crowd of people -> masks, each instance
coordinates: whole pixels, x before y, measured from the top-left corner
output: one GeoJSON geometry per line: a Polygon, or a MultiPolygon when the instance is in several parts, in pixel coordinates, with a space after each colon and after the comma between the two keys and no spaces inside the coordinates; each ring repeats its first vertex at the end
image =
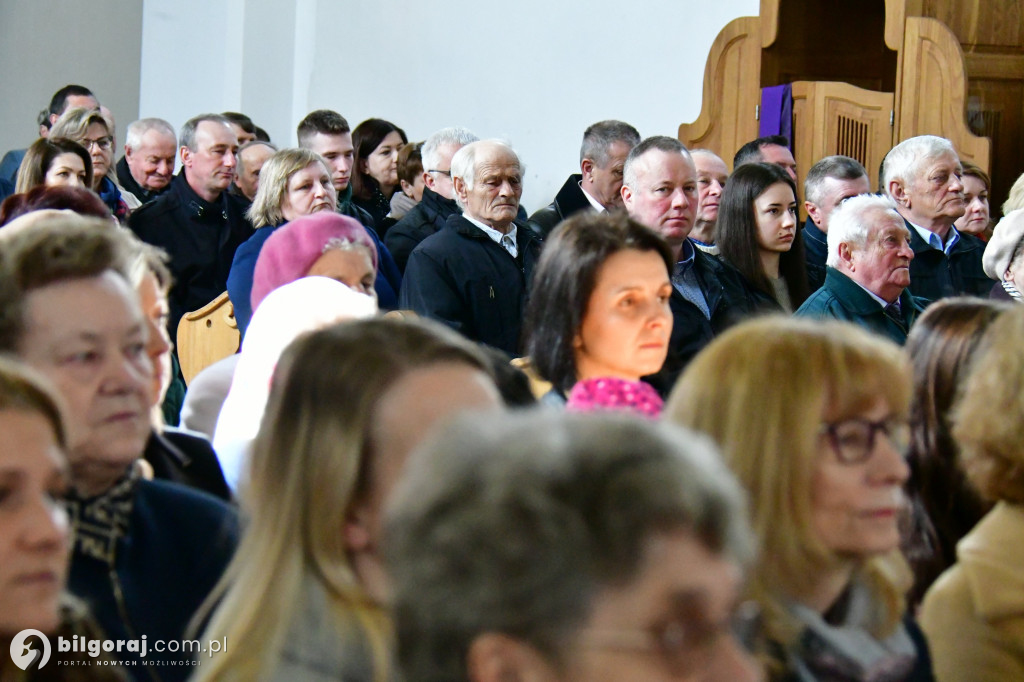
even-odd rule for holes
{"type": "Polygon", "coordinates": [[[1024,395],[1024,308],[1015,275],[1024,271],[1024,211],[1015,192],[993,220],[986,170],[962,160],[949,140],[928,134],[901,141],[886,154],[875,193],[863,164],[844,155],[821,158],[806,174],[801,207],[790,140],[776,135],[750,141],[728,163],[716,153],[608,119],[584,130],[578,166],[548,205],[530,215],[522,208],[523,162],[510,143],[451,126],[413,143],[397,124],[373,117],[352,128],[338,111],[314,110],[297,123],[297,148],[276,144],[243,113],[199,114],[179,128],[150,117],[128,125],[124,157],[114,163],[115,119],[86,87],[71,84],[54,94],[36,141],[0,161],[0,296],[0,645],[0,679],[469,681],[738,680],[836,681],[1005,680],[1024,678],[1024,558],[1024,395]],[[228,292],[241,338],[239,352],[208,365],[185,385],[173,343],[180,320],[228,292]],[[91,650],[53,645],[77,637],[116,644],[91,650]]]}

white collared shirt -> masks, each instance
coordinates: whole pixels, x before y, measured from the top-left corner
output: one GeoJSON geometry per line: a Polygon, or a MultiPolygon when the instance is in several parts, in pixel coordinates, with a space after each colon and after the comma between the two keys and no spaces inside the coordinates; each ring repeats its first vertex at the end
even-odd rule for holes
{"type": "Polygon", "coordinates": [[[598,213],[602,213],[606,212],[606,208],[598,201],[587,192],[582,186],[582,182],[577,183],[586,198],[590,204],[598,213]]]}
{"type": "Polygon", "coordinates": [[[475,219],[464,213],[463,217],[471,223],[480,229],[493,241],[501,246],[514,258],[518,256],[517,239],[517,226],[513,223],[508,233],[505,234],[475,219]]]}

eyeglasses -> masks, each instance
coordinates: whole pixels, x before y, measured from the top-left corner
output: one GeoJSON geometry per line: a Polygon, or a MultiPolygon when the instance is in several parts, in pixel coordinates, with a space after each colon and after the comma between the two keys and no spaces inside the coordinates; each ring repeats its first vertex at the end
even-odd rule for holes
{"type": "Polygon", "coordinates": [[[821,425],[821,432],[828,437],[839,461],[845,464],[858,464],[867,461],[875,450],[877,432],[883,432],[897,451],[905,455],[909,447],[910,429],[908,421],[897,418],[891,418],[876,422],[863,419],[850,419],[821,425]]]}
{"type": "Polygon", "coordinates": [[[451,172],[450,170],[446,170],[430,169],[432,170],[428,170],[425,172],[432,173],[439,173],[448,177],[453,177],[451,176],[451,172]]]}
{"type": "Polygon", "coordinates": [[[95,144],[101,151],[106,151],[112,148],[112,137],[107,136],[96,139],[85,139],[81,140],[81,145],[90,151],[95,144]]]}
{"type": "Polygon", "coordinates": [[[731,635],[749,649],[760,624],[760,608],[756,602],[749,601],[741,604],[724,620],[713,621],[689,612],[676,614],[671,618],[645,630],[620,630],[590,629],[582,631],[580,639],[582,645],[609,650],[659,656],[674,676],[685,677],[708,668],[712,661],[717,647],[731,635]]]}

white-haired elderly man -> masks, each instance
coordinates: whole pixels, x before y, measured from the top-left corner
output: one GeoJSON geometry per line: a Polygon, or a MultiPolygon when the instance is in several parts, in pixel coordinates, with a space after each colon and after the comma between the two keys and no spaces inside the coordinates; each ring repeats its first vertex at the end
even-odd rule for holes
{"type": "Polygon", "coordinates": [[[465,145],[451,159],[451,169],[454,197],[462,213],[449,216],[443,228],[420,243],[409,256],[400,294],[400,307],[447,324],[469,338],[516,355],[520,347],[520,333],[530,279],[539,254],[539,239],[528,226],[516,223],[522,191],[523,168],[518,156],[507,144],[497,140],[482,140],[465,145]]]}
{"type": "Polygon", "coordinates": [[[143,118],[128,125],[123,157],[116,165],[116,175],[120,185],[144,203],[149,201],[165,191],[173,178],[177,148],[176,132],[167,121],[159,118],[143,118]]]}
{"type": "Polygon", "coordinates": [[[827,239],[828,250],[824,285],[809,297],[794,314],[799,316],[846,320],[880,334],[900,344],[904,343],[910,328],[923,308],[923,302],[908,291],[911,280],[911,265],[916,256],[910,245],[911,233],[889,198],[872,195],[860,195],[849,199],[832,214],[827,239]]]}
{"type": "Polygon", "coordinates": [[[962,168],[957,153],[948,139],[930,135],[909,138],[893,148],[885,158],[883,168],[883,186],[895,203],[911,234],[910,243],[915,255],[911,270],[913,294],[930,301],[945,297],[960,295],[986,296],[991,286],[982,266],[983,242],[971,235],[958,232],[952,224],[965,213],[964,187],[961,181],[962,168]]]}

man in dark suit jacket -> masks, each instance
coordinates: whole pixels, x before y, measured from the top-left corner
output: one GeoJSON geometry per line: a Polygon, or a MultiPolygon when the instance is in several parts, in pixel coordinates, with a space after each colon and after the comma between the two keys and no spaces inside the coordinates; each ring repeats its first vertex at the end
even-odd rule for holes
{"type": "Polygon", "coordinates": [[[179,319],[187,312],[199,309],[224,292],[235,251],[254,232],[245,215],[247,201],[226,191],[234,178],[238,145],[236,136],[227,119],[217,114],[205,114],[193,118],[184,124],[180,133],[180,152],[183,168],[164,193],[132,214],[128,225],[143,241],[163,248],[170,256],[169,266],[174,280],[169,296],[170,314],[168,324],[169,337],[174,340],[179,319]]]}
{"type": "Polygon", "coordinates": [[[443,229],[423,241],[410,255],[400,295],[400,306],[449,325],[469,338],[513,354],[519,352],[521,327],[531,275],[539,253],[539,241],[528,226],[516,223],[522,189],[521,162],[510,146],[496,140],[484,140],[465,145],[453,156],[451,169],[455,197],[463,212],[449,217],[443,229]]]}
{"type": "Polygon", "coordinates": [[[932,301],[945,297],[961,295],[987,296],[992,283],[984,273],[982,262],[984,243],[972,235],[958,232],[952,223],[965,213],[964,189],[960,177],[962,169],[958,156],[949,140],[931,135],[924,135],[908,139],[893,148],[885,158],[883,180],[888,194],[894,201],[910,232],[910,245],[915,255],[910,271],[910,290],[914,295],[932,301]]]}
{"type": "Polygon", "coordinates": [[[550,205],[538,210],[530,217],[529,224],[541,238],[545,238],[561,222],[577,212],[587,210],[605,212],[622,206],[621,192],[624,163],[629,152],[640,140],[640,135],[632,125],[616,120],[606,120],[591,125],[585,130],[580,152],[580,173],[571,175],[559,191],[550,205]]]}
{"type": "Polygon", "coordinates": [[[645,379],[664,395],[668,394],[689,360],[718,334],[741,318],[754,312],[737,277],[713,257],[696,248],[689,236],[694,225],[698,204],[697,169],[687,150],[678,140],[663,135],[644,139],[630,152],[625,164],[622,194],[626,210],[632,218],[657,231],[665,238],[673,252],[676,265],[672,273],[673,293],[669,303],[673,313],[673,328],[665,364],[658,374],[645,379]]]}
{"type": "Polygon", "coordinates": [[[804,185],[805,193],[804,206],[808,216],[803,229],[806,265],[809,288],[812,293],[824,284],[827,258],[827,236],[831,214],[848,198],[871,192],[869,179],[863,164],[848,156],[834,155],[822,159],[813,165],[808,172],[804,185]]]}

